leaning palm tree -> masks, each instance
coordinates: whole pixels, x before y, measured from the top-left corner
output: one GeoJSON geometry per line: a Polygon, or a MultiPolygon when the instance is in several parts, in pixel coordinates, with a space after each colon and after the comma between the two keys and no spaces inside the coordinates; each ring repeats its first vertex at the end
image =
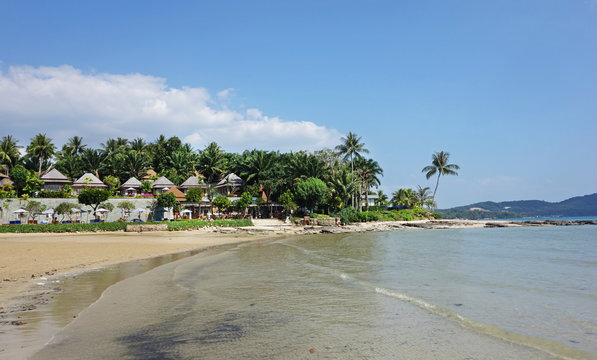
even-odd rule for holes
{"type": "Polygon", "coordinates": [[[27,152],[34,158],[38,159],[39,167],[38,173],[41,175],[42,169],[42,164],[44,163],[44,159],[48,159],[52,157],[55,153],[56,147],[52,143],[52,139],[41,133],[31,139],[31,142],[27,148],[27,152]]]}
{"type": "Polygon", "coordinates": [[[428,179],[433,176],[437,173],[437,180],[435,188],[433,194],[432,198],[432,202],[435,202],[435,198],[437,190],[439,184],[439,180],[442,175],[458,175],[457,170],[461,168],[455,164],[449,164],[449,159],[450,153],[442,151],[441,152],[437,152],[432,155],[432,164],[422,169],[422,172],[426,173],[426,178],[428,179]]]}
{"type": "MultiPolygon", "coordinates": [[[[346,160],[350,157],[351,166],[351,170],[354,177],[354,159],[355,157],[359,158],[362,157],[361,153],[369,153],[369,150],[364,147],[364,143],[360,142],[362,138],[355,134],[356,133],[349,132],[347,136],[341,138],[342,143],[335,147],[339,154],[344,155],[344,159],[346,160]]],[[[352,205],[354,208],[354,196],[352,199],[352,205]]]]}

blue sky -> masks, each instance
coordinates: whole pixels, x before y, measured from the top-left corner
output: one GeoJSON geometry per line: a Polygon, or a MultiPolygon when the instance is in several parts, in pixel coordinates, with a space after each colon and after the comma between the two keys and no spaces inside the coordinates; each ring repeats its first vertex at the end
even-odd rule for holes
{"type": "Polygon", "coordinates": [[[349,1],[232,1],[212,2],[104,1],[16,2],[0,1],[0,135],[12,134],[25,146],[37,132],[45,132],[60,145],[70,136],[80,135],[93,147],[111,136],[156,138],[160,133],[180,136],[198,149],[215,140],[228,151],[248,149],[313,150],[338,145],[340,137],[350,131],[358,133],[384,170],[382,189],[389,193],[401,187],[434,186],[420,171],[431,161],[431,153],[443,150],[451,153],[451,160],[462,168],[458,177],[442,177],[437,198],[440,209],[485,200],[500,201],[526,199],[560,201],[572,196],[597,192],[597,168],[594,160],[597,144],[597,1],[349,1]]]}

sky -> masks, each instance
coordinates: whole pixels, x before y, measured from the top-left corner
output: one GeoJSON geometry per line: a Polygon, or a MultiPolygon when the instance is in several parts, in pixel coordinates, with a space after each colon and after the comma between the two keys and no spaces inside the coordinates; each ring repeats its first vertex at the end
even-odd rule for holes
{"type": "Polygon", "coordinates": [[[0,136],[13,135],[23,147],[38,133],[46,133],[59,148],[69,137],[79,135],[93,148],[111,137],[142,138],[152,142],[158,135],[177,136],[199,150],[214,140],[230,153],[251,149],[294,151],[334,148],[349,131],[358,134],[384,171],[381,188],[387,194],[404,187],[435,186],[435,179],[427,180],[421,170],[431,163],[433,152],[449,151],[451,162],[461,166],[458,176],[442,176],[436,199],[441,209],[483,201],[536,200],[556,201],[597,192],[597,27],[597,0],[412,1],[112,1],[0,1],[0,136]]]}

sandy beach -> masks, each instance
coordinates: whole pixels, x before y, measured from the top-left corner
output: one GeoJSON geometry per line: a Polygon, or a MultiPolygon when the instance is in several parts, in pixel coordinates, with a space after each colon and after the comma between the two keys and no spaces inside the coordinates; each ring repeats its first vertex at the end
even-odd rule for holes
{"type": "Polygon", "coordinates": [[[205,230],[196,230],[192,231],[131,233],[119,232],[68,234],[0,234],[0,306],[0,310],[4,310],[16,301],[18,297],[30,293],[29,288],[41,279],[50,276],[79,272],[118,263],[205,248],[218,245],[270,238],[273,234],[221,233],[205,230]]]}

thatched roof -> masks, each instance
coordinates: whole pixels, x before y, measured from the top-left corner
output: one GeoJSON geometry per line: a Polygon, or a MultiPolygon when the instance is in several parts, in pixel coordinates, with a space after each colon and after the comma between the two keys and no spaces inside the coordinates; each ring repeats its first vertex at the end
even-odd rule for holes
{"type": "Polygon", "coordinates": [[[206,187],[206,185],[196,176],[191,176],[180,185],[180,188],[187,189],[195,187],[206,187]]]}
{"type": "Polygon", "coordinates": [[[121,189],[134,188],[139,188],[143,185],[142,184],[139,180],[134,177],[129,178],[127,181],[120,186],[121,189]]]}
{"type": "Polygon", "coordinates": [[[176,198],[176,201],[182,202],[180,201],[186,201],[186,197],[185,197],[184,193],[183,193],[175,187],[173,186],[167,191],[165,192],[167,193],[171,193],[175,194],[176,198]]]}
{"type": "Polygon", "coordinates": [[[45,183],[71,183],[71,181],[64,175],[54,168],[52,168],[43,173],[40,178],[45,183]]]}
{"type": "Polygon", "coordinates": [[[230,186],[234,186],[237,187],[242,185],[243,181],[240,177],[233,173],[230,173],[219,182],[217,183],[216,187],[230,186]]]}
{"type": "Polygon", "coordinates": [[[173,183],[168,179],[164,176],[160,177],[152,184],[153,188],[157,188],[161,189],[162,188],[166,188],[175,187],[175,184],[173,183]]]}
{"type": "Polygon", "coordinates": [[[94,187],[107,188],[107,186],[100,180],[94,175],[90,173],[86,173],[78,179],[73,183],[73,187],[94,187]]]}

